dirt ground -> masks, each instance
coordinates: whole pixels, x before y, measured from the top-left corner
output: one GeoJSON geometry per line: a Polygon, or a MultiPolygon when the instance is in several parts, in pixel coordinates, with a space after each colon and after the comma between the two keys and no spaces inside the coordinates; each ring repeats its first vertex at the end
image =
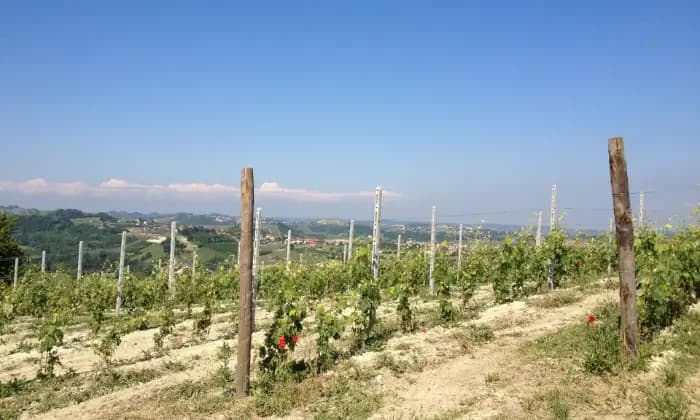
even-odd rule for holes
{"type": "MultiPolygon", "coordinates": [[[[380,351],[362,353],[353,357],[342,366],[372,372],[371,386],[381,394],[381,405],[370,419],[413,419],[434,418],[455,419],[542,418],[546,416],[539,406],[542,393],[558,387],[571,376],[552,360],[526,358],[519,349],[523,343],[536,339],[572,323],[583,322],[589,311],[601,303],[617,299],[617,290],[599,289],[580,294],[573,303],[548,308],[522,301],[495,306],[488,288],[479,289],[476,300],[484,307],[477,318],[449,328],[437,327],[413,334],[394,334],[380,351]],[[464,331],[486,325],[493,336],[483,342],[476,341],[464,331]]],[[[232,326],[229,315],[221,314],[216,317],[208,337],[192,341],[192,320],[178,323],[176,337],[167,344],[172,348],[166,355],[143,356],[154,348],[152,338],[156,330],[137,331],[124,337],[115,357],[121,371],[161,367],[167,361],[180,363],[184,368],[175,372],[166,372],[150,381],[111,392],[71,406],[55,409],[39,414],[25,413],[22,418],[80,420],[85,419],[160,418],[148,408],[162,391],[175,385],[204,380],[214,374],[218,366],[216,355],[224,340],[235,350],[236,338],[223,339],[232,326]]],[[[6,381],[14,377],[32,377],[36,371],[37,352],[10,354],[22,340],[29,342],[29,321],[17,323],[0,348],[0,380],[6,381]]],[[[635,399],[621,386],[611,392],[615,395],[624,394],[620,406],[611,408],[605,394],[606,385],[595,379],[580,382],[599,391],[601,403],[583,411],[573,406],[571,418],[638,418],[638,412],[633,406],[635,399]]],[[[99,361],[91,347],[88,332],[77,329],[66,338],[67,346],[59,353],[65,368],[84,373],[94,371],[99,361]]],[[[695,374],[684,383],[694,405],[700,401],[700,375],[695,374]]],[[[264,341],[264,330],[257,330],[253,338],[253,361],[255,365],[255,349],[264,341]]],[[[309,344],[300,348],[297,356],[310,357],[315,349],[309,344]]],[[[264,327],[271,315],[262,311],[257,314],[258,326],[264,327]]],[[[286,418],[291,419],[307,418],[309,413],[295,409],[286,418]]],[[[387,304],[381,312],[386,316],[393,316],[393,308],[387,304]]],[[[230,418],[225,410],[213,418],[230,418]]],[[[424,304],[429,308],[434,302],[424,304]]]]}

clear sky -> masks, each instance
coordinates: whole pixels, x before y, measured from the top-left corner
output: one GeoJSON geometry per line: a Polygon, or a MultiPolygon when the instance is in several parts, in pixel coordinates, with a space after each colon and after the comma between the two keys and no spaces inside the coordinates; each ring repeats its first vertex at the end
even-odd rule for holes
{"type": "Polygon", "coordinates": [[[659,221],[671,215],[686,215],[699,200],[700,114],[700,2],[528,1],[358,1],[272,2],[118,1],[0,1],[0,203],[48,208],[71,207],[94,210],[216,211],[234,214],[239,211],[239,173],[241,166],[255,167],[257,202],[269,216],[322,216],[371,218],[374,186],[381,185],[387,190],[384,217],[428,220],[432,204],[438,205],[438,219],[451,222],[529,223],[536,208],[548,211],[551,183],[558,183],[559,201],[571,226],[607,226],[611,205],[607,152],[607,137],[625,136],[632,191],[651,191],[646,198],[650,216],[659,221]]]}

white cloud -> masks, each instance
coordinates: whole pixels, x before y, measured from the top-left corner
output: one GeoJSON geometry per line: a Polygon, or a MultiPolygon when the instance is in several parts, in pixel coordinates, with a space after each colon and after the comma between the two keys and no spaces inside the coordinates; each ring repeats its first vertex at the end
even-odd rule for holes
{"type": "MultiPolygon", "coordinates": [[[[11,181],[0,181],[0,191],[12,192],[29,195],[93,196],[101,197],[110,196],[155,196],[166,196],[206,198],[230,197],[238,192],[239,187],[221,184],[187,183],[176,183],[164,185],[158,184],[134,184],[122,179],[112,178],[96,185],[91,185],[81,182],[50,182],[42,178],[38,178],[19,182],[11,181]]],[[[258,189],[258,194],[264,197],[277,198],[298,202],[309,202],[332,203],[346,200],[369,199],[374,198],[374,191],[344,192],[325,192],[308,189],[283,187],[276,182],[263,182],[258,189]]],[[[399,193],[388,190],[383,190],[383,197],[389,199],[399,197],[399,193]]]]}
{"type": "MultiPolygon", "coordinates": [[[[315,190],[304,189],[286,188],[282,187],[276,182],[264,182],[259,188],[260,194],[264,196],[281,197],[295,201],[316,202],[337,202],[342,200],[362,198],[374,198],[375,191],[345,192],[323,192],[315,190]]],[[[400,196],[400,194],[389,190],[382,190],[383,198],[395,198],[400,196]]]]}

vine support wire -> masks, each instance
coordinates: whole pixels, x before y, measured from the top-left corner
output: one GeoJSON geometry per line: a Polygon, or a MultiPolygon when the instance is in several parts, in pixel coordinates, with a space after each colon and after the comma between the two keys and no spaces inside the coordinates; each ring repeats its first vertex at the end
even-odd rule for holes
{"type": "Polygon", "coordinates": [[[176,222],[172,220],[171,224],[170,245],[169,265],[168,280],[168,286],[170,294],[170,298],[174,300],[175,294],[175,282],[174,275],[175,257],[176,235],[176,222]]]}
{"type": "Polygon", "coordinates": [[[349,235],[348,244],[347,257],[347,261],[350,261],[352,257],[353,245],[354,225],[354,220],[350,219],[349,235]]]}
{"type": "Polygon", "coordinates": [[[79,280],[82,278],[82,266],[83,246],[84,242],[83,241],[79,241],[78,250],[78,255],[77,272],[76,279],[79,280]]]}
{"type": "Polygon", "coordinates": [[[118,272],[117,293],[115,313],[117,317],[120,315],[120,312],[122,300],[122,289],[124,269],[125,259],[126,235],[126,231],[123,231],[121,237],[120,257],[119,262],[118,272]]]}
{"type": "Polygon", "coordinates": [[[435,287],[433,274],[434,274],[435,257],[436,245],[435,247],[436,235],[436,206],[432,206],[431,226],[430,241],[430,252],[429,275],[429,294],[434,296],[435,292],[435,287]]]}
{"type": "Polygon", "coordinates": [[[372,248],[372,273],[375,280],[379,277],[379,253],[380,243],[381,225],[382,187],[377,186],[375,190],[375,195],[374,218],[373,225],[372,248]]]}

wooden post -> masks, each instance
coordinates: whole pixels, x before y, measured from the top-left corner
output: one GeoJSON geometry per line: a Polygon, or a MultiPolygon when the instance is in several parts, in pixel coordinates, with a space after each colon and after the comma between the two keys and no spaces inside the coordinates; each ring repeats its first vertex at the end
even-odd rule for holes
{"type": "Polygon", "coordinates": [[[19,258],[16,257],[14,261],[14,270],[13,283],[13,287],[15,287],[17,286],[18,278],[19,262],[19,258]]]}
{"type": "Polygon", "coordinates": [[[77,280],[80,280],[82,276],[82,265],[83,245],[83,241],[79,241],[78,252],[78,254],[77,277],[76,275],[77,280]]]}
{"type": "Polygon", "coordinates": [[[375,190],[375,199],[374,216],[372,242],[372,273],[375,280],[379,277],[379,260],[381,228],[381,215],[382,187],[377,186],[375,190]]]}
{"type": "MultiPolygon", "coordinates": [[[[612,244],[614,241],[614,234],[613,236],[614,230],[614,217],[610,219],[609,223],[610,243],[612,244]]],[[[608,277],[610,277],[612,273],[612,257],[611,259],[608,263],[607,271],[608,277]]]]}
{"type": "Polygon", "coordinates": [[[41,272],[44,273],[46,272],[46,251],[44,250],[42,250],[41,261],[41,272]]]}
{"type": "Polygon", "coordinates": [[[170,299],[174,299],[175,295],[175,282],[174,275],[175,257],[176,235],[176,222],[172,220],[171,224],[170,247],[169,263],[168,282],[168,286],[170,293],[170,299]]]}
{"type": "Polygon", "coordinates": [[[550,215],[550,232],[556,230],[557,220],[557,185],[553,183],[551,192],[550,215]]]}
{"type": "Polygon", "coordinates": [[[434,296],[435,292],[435,287],[433,274],[434,270],[435,260],[436,244],[435,246],[436,236],[436,206],[432,206],[431,228],[430,241],[430,251],[429,274],[429,294],[434,296]]]}
{"type": "Polygon", "coordinates": [[[624,360],[635,360],[637,356],[637,348],[639,339],[634,252],[634,231],[632,213],[630,203],[629,184],[623,137],[609,138],[609,155],[610,177],[613,201],[619,257],[620,297],[621,318],[620,323],[620,333],[621,355],[624,360]]]}
{"type": "Polygon", "coordinates": [[[244,168],[241,172],[241,211],[240,224],[241,236],[240,241],[241,249],[239,253],[240,261],[240,301],[239,328],[237,352],[237,383],[236,390],[238,396],[243,397],[249,395],[251,339],[252,340],[253,302],[252,287],[253,229],[254,187],[253,168],[244,168]]]}
{"type": "Polygon", "coordinates": [[[541,209],[538,213],[538,218],[536,235],[535,240],[536,246],[539,247],[541,246],[542,236],[542,213],[541,209]]]}
{"type": "Polygon", "coordinates": [[[120,257],[119,261],[118,274],[117,291],[116,306],[115,310],[116,316],[119,316],[121,307],[122,299],[122,289],[123,277],[125,258],[126,233],[124,230],[122,233],[121,240],[120,257]]]}
{"type": "Polygon", "coordinates": [[[286,254],[286,273],[289,274],[291,262],[291,248],[292,232],[290,228],[288,231],[287,238],[287,242],[286,247],[287,245],[286,254]]]}
{"type": "MultiPolygon", "coordinates": [[[[257,290],[259,286],[259,269],[258,265],[260,242],[260,227],[262,216],[262,208],[257,208],[254,227],[253,253],[252,268],[252,304],[254,309],[256,305],[257,290]]],[[[253,330],[255,326],[255,310],[253,310],[252,326],[253,330]]]]}
{"type": "Polygon", "coordinates": [[[400,259],[401,255],[401,234],[398,234],[397,243],[397,259],[400,259]]]}
{"type": "Polygon", "coordinates": [[[195,249],[193,252],[192,265],[192,279],[191,281],[193,285],[195,284],[196,268],[197,257],[197,253],[195,249]]]}
{"type": "Polygon", "coordinates": [[[458,274],[457,272],[458,279],[461,278],[462,258],[462,253],[463,231],[463,224],[459,224],[458,245],[458,253],[457,266],[458,274]]]}
{"type": "Polygon", "coordinates": [[[350,220],[349,235],[348,243],[347,260],[348,262],[351,261],[353,248],[354,222],[354,220],[350,220]]]}

